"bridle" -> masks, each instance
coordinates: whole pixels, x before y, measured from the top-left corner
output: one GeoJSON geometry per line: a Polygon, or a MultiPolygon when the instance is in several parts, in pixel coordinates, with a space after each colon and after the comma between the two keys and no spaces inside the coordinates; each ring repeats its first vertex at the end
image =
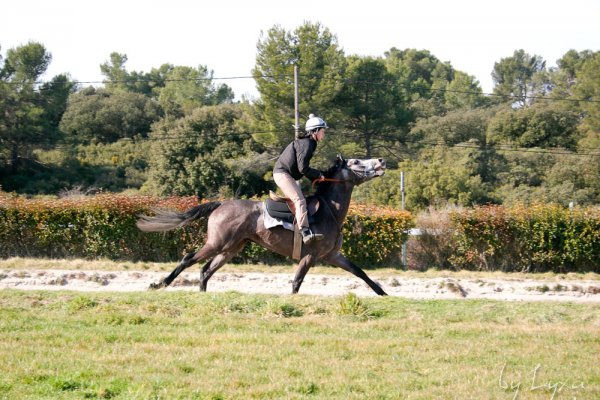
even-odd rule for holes
{"type": "MultiPolygon", "coordinates": [[[[348,181],[344,179],[327,178],[323,177],[325,178],[318,178],[312,181],[312,187],[314,188],[318,183],[325,182],[342,183],[348,181]]],[[[358,178],[363,179],[367,178],[367,173],[364,171],[357,171],[350,168],[349,169],[350,171],[358,177],[358,178]]]]}

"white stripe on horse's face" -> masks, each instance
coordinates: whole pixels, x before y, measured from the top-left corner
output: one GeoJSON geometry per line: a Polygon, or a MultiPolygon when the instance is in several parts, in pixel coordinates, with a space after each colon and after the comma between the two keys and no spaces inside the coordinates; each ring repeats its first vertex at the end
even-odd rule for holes
{"type": "Polygon", "coordinates": [[[346,164],[347,168],[351,170],[357,176],[362,179],[367,180],[377,176],[381,176],[385,173],[386,165],[385,159],[348,159],[346,164]]]}

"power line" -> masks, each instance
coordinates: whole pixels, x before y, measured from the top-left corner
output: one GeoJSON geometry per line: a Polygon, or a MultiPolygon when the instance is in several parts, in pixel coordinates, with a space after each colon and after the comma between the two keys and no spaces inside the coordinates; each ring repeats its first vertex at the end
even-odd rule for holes
{"type": "MultiPolygon", "coordinates": [[[[600,148],[582,148],[585,152],[576,152],[567,150],[563,148],[535,148],[517,147],[511,144],[505,143],[499,143],[492,145],[481,145],[469,143],[460,143],[452,144],[441,141],[413,140],[392,136],[393,132],[386,132],[386,135],[377,135],[375,139],[382,139],[390,141],[395,141],[401,144],[408,144],[421,145],[430,147],[463,148],[467,148],[488,151],[544,154],[549,155],[561,155],[579,157],[587,156],[590,157],[600,157],[600,148]]],[[[141,142],[192,141],[200,137],[224,139],[233,138],[254,138],[254,135],[267,134],[275,134],[279,131],[258,131],[254,132],[203,132],[191,135],[164,135],[152,136],[144,138],[122,138],[115,142],[109,143],[95,143],[98,145],[108,145],[123,142],[139,143],[141,142]]],[[[73,144],[65,143],[57,143],[51,148],[56,149],[72,149],[73,144]]],[[[35,144],[43,144],[52,145],[52,142],[38,142],[35,144]]],[[[82,144],[84,146],[89,146],[93,144],[82,144]]],[[[388,148],[387,151],[393,154],[388,148]]]]}
{"type": "Polygon", "coordinates": [[[580,156],[585,156],[600,157],[600,149],[590,149],[599,151],[597,153],[585,152],[574,152],[559,148],[532,148],[516,147],[504,144],[479,146],[474,144],[463,143],[453,144],[449,144],[441,142],[414,142],[412,143],[422,144],[430,146],[440,146],[449,148],[453,147],[477,149],[485,151],[488,150],[493,150],[503,152],[534,153],[540,154],[555,155],[580,156]]]}
{"type": "Polygon", "coordinates": [[[486,151],[494,150],[495,151],[507,152],[532,153],[554,155],[583,156],[600,157],[600,148],[583,148],[588,152],[575,152],[567,150],[563,148],[540,148],[536,147],[532,148],[522,147],[517,147],[511,144],[504,143],[500,143],[492,145],[487,144],[482,146],[477,144],[467,143],[457,143],[453,144],[441,141],[433,141],[419,140],[403,139],[401,140],[395,137],[386,135],[380,136],[388,140],[395,140],[402,144],[410,143],[417,145],[422,145],[432,147],[437,147],[437,146],[449,148],[457,147],[460,148],[468,148],[486,151]]]}
{"type": "MultiPolygon", "coordinates": [[[[285,74],[279,75],[236,76],[226,77],[186,78],[141,78],[118,80],[84,81],[69,81],[63,82],[41,81],[35,81],[31,83],[37,85],[50,84],[72,84],[76,85],[89,84],[123,84],[146,83],[190,82],[197,82],[223,80],[232,80],[265,78],[293,78],[293,75],[285,74]]],[[[550,97],[530,95],[512,95],[474,91],[440,88],[427,88],[427,90],[444,93],[453,93],[469,95],[475,95],[491,97],[499,97],[519,100],[523,99],[553,101],[583,102],[588,103],[600,103],[600,100],[588,98],[554,97],[550,97]]],[[[360,79],[348,79],[321,77],[322,80],[358,84],[383,85],[390,87],[398,86],[398,82],[384,82],[360,79]]],[[[3,82],[10,85],[21,85],[22,82],[10,82],[3,82]]],[[[299,75],[299,77],[312,78],[316,75],[299,75]]]]}

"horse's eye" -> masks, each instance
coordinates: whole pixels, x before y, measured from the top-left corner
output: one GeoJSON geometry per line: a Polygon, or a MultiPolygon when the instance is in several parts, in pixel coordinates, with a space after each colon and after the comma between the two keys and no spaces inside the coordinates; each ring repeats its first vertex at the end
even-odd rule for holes
{"type": "Polygon", "coordinates": [[[353,164],[356,165],[357,165],[361,162],[358,160],[354,160],[353,164]]]}

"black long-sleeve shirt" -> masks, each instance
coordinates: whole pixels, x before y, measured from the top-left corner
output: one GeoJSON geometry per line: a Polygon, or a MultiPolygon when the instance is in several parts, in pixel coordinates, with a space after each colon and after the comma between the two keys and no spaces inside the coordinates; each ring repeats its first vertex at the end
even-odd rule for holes
{"type": "Polygon", "coordinates": [[[310,167],[310,161],[317,146],[317,141],[310,137],[306,137],[304,138],[296,139],[287,146],[280,155],[276,163],[273,171],[274,173],[283,172],[287,173],[292,176],[293,179],[298,180],[303,176],[305,176],[311,180],[318,179],[321,175],[321,171],[310,167]]]}

